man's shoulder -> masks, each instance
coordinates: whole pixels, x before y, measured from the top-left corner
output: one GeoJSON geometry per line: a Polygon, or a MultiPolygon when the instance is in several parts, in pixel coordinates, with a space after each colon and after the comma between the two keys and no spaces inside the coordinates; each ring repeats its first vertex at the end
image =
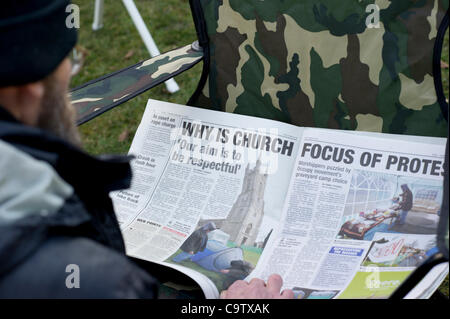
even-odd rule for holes
{"type": "Polygon", "coordinates": [[[156,281],[149,275],[132,262],[124,255],[117,252],[90,239],[79,237],[54,237],[47,240],[30,256],[23,262],[0,278],[0,297],[13,298],[155,298],[157,293],[156,281]]]}

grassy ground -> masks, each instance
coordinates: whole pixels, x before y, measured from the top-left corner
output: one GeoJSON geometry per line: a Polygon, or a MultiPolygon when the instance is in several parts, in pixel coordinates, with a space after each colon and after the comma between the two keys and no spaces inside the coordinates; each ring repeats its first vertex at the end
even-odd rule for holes
{"type": "MultiPolygon", "coordinates": [[[[73,78],[71,86],[75,87],[90,80],[149,58],[149,54],[121,1],[105,1],[104,22],[104,28],[95,32],[90,29],[93,21],[93,0],[76,0],[72,1],[80,6],[81,24],[79,32],[79,45],[87,51],[88,55],[84,66],[79,74],[73,78]]],[[[112,153],[126,153],[142,116],[146,103],[149,98],[171,102],[185,104],[194,91],[200,78],[201,68],[200,64],[189,71],[182,74],[175,78],[180,87],[180,91],[174,94],[168,93],[164,85],[155,88],[97,118],[82,126],[81,131],[85,147],[91,154],[112,153]]],[[[137,0],[135,2],[140,12],[161,52],[167,51],[190,43],[196,40],[195,28],[192,20],[188,1],[172,0],[137,0]]]]}
{"type": "MultiPolygon", "coordinates": [[[[133,64],[148,58],[148,53],[133,24],[121,2],[117,0],[105,2],[104,28],[95,32],[90,29],[93,21],[93,0],[73,0],[80,6],[81,18],[81,27],[79,31],[79,44],[88,54],[84,66],[79,74],[73,78],[71,86],[75,87],[95,78],[133,64]]],[[[92,154],[113,153],[127,153],[143,113],[147,99],[151,98],[176,103],[185,104],[195,89],[200,77],[201,69],[201,63],[192,69],[180,75],[175,78],[181,89],[176,94],[169,94],[163,85],[149,91],[101,116],[80,127],[82,137],[86,150],[92,154]]],[[[196,40],[195,28],[192,20],[188,1],[172,0],[134,0],[148,26],[161,52],[185,45],[196,40]]],[[[443,61],[449,65],[449,36],[447,32],[444,44],[443,61]]],[[[449,94],[449,81],[448,68],[443,73],[444,90],[448,100],[449,94]]],[[[448,277],[439,290],[448,296],[449,292],[448,277]]]]}

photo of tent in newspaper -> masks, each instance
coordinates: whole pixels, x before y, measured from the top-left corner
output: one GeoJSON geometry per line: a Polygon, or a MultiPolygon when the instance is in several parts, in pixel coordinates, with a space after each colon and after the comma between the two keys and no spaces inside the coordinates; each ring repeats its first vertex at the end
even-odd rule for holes
{"type": "Polygon", "coordinates": [[[260,159],[254,167],[247,165],[242,184],[242,190],[233,205],[226,219],[200,219],[195,231],[187,238],[176,253],[165,261],[175,263],[197,270],[213,280],[219,290],[226,289],[236,280],[245,279],[255,267],[272,232],[269,221],[265,216],[264,197],[269,175],[263,171],[260,159]]]}
{"type": "Polygon", "coordinates": [[[436,235],[416,235],[385,233],[376,233],[373,240],[373,243],[367,255],[362,264],[362,266],[371,267],[375,266],[382,267],[417,267],[437,250],[436,245],[436,235]]]}
{"type": "Polygon", "coordinates": [[[439,220],[440,206],[443,194],[442,183],[431,179],[407,177],[399,175],[371,172],[360,170],[354,170],[343,216],[342,225],[338,234],[338,238],[345,239],[372,240],[376,232],[416,234],[435,234],[439,220]]]}

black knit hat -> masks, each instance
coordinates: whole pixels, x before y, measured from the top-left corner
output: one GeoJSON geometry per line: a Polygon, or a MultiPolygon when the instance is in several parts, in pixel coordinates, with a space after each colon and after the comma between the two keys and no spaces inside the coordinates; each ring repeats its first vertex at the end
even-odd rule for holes
{"type": "Polygon", "coordinates": [[[70,4],[70,0],[2,0],[0,6],[0,87],[18,85],[34,82],[42,79],[54,71],[57,67],[69,53],[76,43],[77,39],[77,33],[75,28],[67,28],[66,20],[70,13],[66,12],[66,7],[70,4]]]}

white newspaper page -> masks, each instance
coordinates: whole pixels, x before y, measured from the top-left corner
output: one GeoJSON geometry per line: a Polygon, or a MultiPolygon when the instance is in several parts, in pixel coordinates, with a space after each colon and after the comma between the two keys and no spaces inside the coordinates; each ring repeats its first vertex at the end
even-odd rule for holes
{"type": "Polygon", "coordinates": [[[272,234],[280,222],[290,178],[300,142],[297,127],[271,121],[150,100],[129,152],[136,157],[132,162],[134,178],[130,189],[111,194],[124,237],[128,255],[185,270],[200,284],[208,297],[218,297],[218,292],[227,287],[236,280],[246,278],[256,266],[272,234]],[[208,278],[213,282],[214,289],[201,278],[208,278]]]}
{"type": "MultiPolygon", "coordinates": [[[[436,251],[436,233],[443,193],[443,169],[445,150],[445,139],[429,138],[429,143],[415,143],[387,135],[381,139],[379,134],[372,136],[366,132],[364,136],[321,129],[305,129],[299,150],[283,213],[283,225],[267,249],[262,261],[251,277],[261,277],[265,279],[272,273],[279,273],[284,279],[284,288],[292,288],[297,298],[319,299],[342,298],[387,298],[420,263],[436,251]]],[[[448,271],[448,266],[427,281],[435,286],[438,279],[442,282],[442,278],[448,271]]]]}

